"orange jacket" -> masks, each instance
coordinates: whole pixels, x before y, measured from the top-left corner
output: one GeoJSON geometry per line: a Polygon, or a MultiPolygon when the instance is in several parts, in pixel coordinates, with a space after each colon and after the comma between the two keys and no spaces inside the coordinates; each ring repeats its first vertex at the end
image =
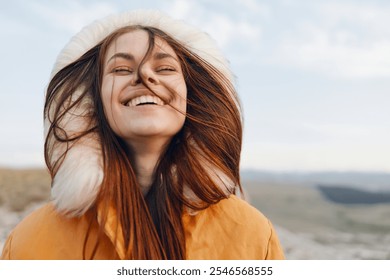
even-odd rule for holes
{"type": "MultiPolygon", "coordinates": [[[[271,223],[257,210],[244,201],[233,195],[199,212],[195,215],[183,214],[183,220],[186,242],[186,259],[283,259],[284,257],[279,241],[271,223]]],[[[90,214],[86,214],[79,218],[67,218],[58,213],[51,204],[47,204],[26,217],[12,232],[6,241],[1,258],[6,259],[83,259],[83,249],[87,259],[91,255],[98,233],[98,222],[94,220],[90,214]],[[84,242],[89,228],[90,234],[86,243],[84,242]]],[[[115,213],[110,212],[105,228],[105,234],[99,242],[94,259],[124,259],[124,246],[119,238],[114,245],[115,237],[115,213]]]]}

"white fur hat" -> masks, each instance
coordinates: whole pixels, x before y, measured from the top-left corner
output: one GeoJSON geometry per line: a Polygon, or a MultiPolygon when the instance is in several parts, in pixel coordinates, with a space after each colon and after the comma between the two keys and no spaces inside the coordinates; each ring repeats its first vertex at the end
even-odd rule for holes
{"type": "MultiPolygon", "coordinates": [[[[51,78],[63,68],[76,60],[114,31],[122,27],[137,25],[154,27],[163,31],[172,37],[215,67],[233,83],[233,77],[228,64],[215,42],[205,33],[181,21],[173,19],[158,11],[137,10],[110,16],[92,23],[82,29],[79,33],[75,35],[59,54],[51,74],[51,78]]],[[[103,178],[103,167],[102,154],[97,136],[93,135],[79,141],[70,148],[61,166],[53,179],[52,186],[52,195],[54,203],[59,211],[74,215],[80,215],[86,212],[95,201],[103,178]]],[[[92,104],[92,100],[85,100],[82,105],[67,114],[63,123],[63,127],[68,134],[75,133],[86,128],[85,120],[74,116],[80,116],[85,109],[92,104]]],[[[55,147],[49,162],[54,163],[66,148],[66,144],[58,142],[54,137],[49,137],[50,146],[55,147]]],[[[47,135],[50,125],[49,119],[45,117],[45,135],[47,135]]]]}

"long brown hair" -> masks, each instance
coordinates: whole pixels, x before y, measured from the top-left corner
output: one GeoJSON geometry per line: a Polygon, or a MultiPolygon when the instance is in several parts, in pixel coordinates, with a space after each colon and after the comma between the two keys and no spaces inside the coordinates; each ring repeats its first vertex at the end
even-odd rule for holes
{"type": "MultiPolygon", "coordinates": [[[[119,29],[110,35],[74,62],[60,70],[52,79],[48,87],[44,112],[51,123],[45,143],[45,159],[53,179],[68,151],[77,142],[90,135],[98,138],[102,149],[104,177],[97,200],[91,211],[96,211],[98,205],[102,205],[106,213],[110,205],[114,206],[122,232],[126,250],[126,259],[186,259],[185,238],[182,220],[183,211],[190,209],[198,211],[218,202],[241,189],[239,170],[242,136],[242,125],[241,112],[237,95],[234,87],[230,80],[209,63],[160,30],[152,27],[132,26],[119,29]],[[186,120],[180,132],[175,135],[157,163],[153,184],[146,197],[142,196],[133,167],[132,158],[125,144],[111,129],[105,116],[100,93],[104,56],[110,44],[121,35],[136,29],[145,30],[149,35],[149,48],[144,60],[153,49],[156,36],[163,39],[172,47],[180,60],[187,87],[187,107],[186,120]],[[83,118],[89,119],[88,124],[82,132],[72,133],[67,132],[62,123],[65,115],[73,108],[79,106],[87,96],[93,100],[92,109],[85,111],[83,118]],[[64,152],[53,163],[50,159],[56,151],[51,140],[53,136],[59,142],[68,144],[64,152]],[[229,182],[236,188],[230,188],[225,181],[229,182]]],[[[105,219],[100,224],[102,233],[105,219]]]]}

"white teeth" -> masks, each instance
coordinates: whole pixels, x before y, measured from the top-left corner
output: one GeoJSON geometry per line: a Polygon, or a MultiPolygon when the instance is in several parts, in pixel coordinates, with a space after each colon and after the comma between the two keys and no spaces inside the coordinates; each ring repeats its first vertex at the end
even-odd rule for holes
{"type": "Polygon", "coordinates": [[[144,95],[132,99],[126,104],[124,105],[129,106],[136,106],[143,103],[154,103],[158,105],[164,105],[164,103],[159,97],[155,96],[148,95],[144,95]]]}

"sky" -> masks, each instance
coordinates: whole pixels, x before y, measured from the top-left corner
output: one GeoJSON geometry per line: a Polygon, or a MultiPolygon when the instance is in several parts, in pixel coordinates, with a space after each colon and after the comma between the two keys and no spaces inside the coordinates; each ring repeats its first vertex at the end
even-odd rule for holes
{"type": "Polygon", "coordinates": [[[10,1],[0,0],[0,34],[1,38],[0,93],[0,167],[44,167],[43,146],[43,108],[45,89],[49,81],[49,76],[57,55],[74,34],[92,21],[114,13],[137,9],[158,9],[177,19],[182,19],[210,34],[216,41],[229,61],[236,78],[236,86],[240,96],[244,113],[244,135],[241,168],[274,171],[342,171],[390,172],[390,28],[390,2],[383,0],[320,0],[316,1],[294,0],[276,0],[270,1],[242,0],[194,1],[190,0],[156,1],[106,1],[44,0],[28,1],[16,0],[10,1]]]}

